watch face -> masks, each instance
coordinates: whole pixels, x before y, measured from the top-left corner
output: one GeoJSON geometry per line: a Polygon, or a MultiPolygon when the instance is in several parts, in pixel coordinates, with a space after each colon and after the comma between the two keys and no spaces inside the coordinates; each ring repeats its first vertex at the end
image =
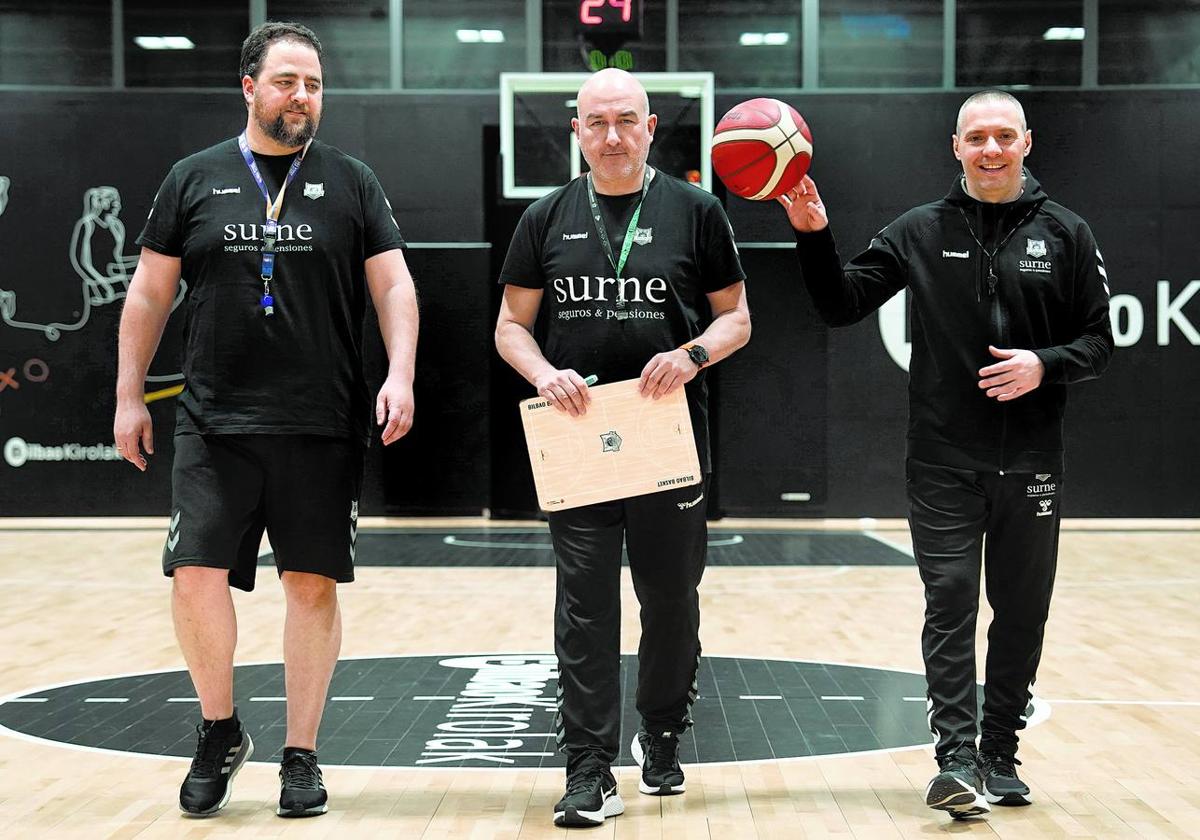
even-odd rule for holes
{"type": "Polygon", "coordinates": [[[689,356],[699,367],[708,362],[709,356],[705,348],[699,345],[692,345],[688,350],[689,356]]]}

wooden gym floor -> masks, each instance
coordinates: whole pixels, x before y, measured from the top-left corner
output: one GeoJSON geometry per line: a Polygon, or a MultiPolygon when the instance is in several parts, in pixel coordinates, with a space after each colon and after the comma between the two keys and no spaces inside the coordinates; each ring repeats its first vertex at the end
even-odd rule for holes
{"type": "MultiPolygon", "coordinates": [[[[1050,705],[1050,718],[1022,734],[1021,769],[1037,800],[1031,808],[995,809],[987,819],[958,823],[923,806],[921,793],[934,768],[929,747],[828,757],[687,766],[688,794],[662,799],[638,795],[634,768],[617,771],[627,812],[588,834],[598,838],[887,838],[941,836],[1028,838],[1200,837],[1200,574],[1200,521],[1090,520],[1064,524],[1056,590],[1036,693],[1050,705]]],[[[239,774],[231,803],[215,819],[195,820],[180,816],[175,799],[187,760],[91,751],[0,732],[0,837],[157,838],[254,837],[559,838],[549,814],[563,787],[561,770],[443,770],[323,766],[332,810],[318,819],[286,822],[273,815],[278,791],[275,765],[250,763],[239,774]]],[[[0,698],[113,675],[183,668],[171,627],[167,583],[158,567],[166,520],[0,520],[0,698]]],[[[710,566],[701,589],[705,655],[843,663],[920,672],[921,588],[914,566],[775,566],[710,566]]],[[[361,567],[355,584],[341,587],[346,657],[550,650],[554,570],[546,567],[361,567]]],[[[235,593],[240,627],[239,662],[278,662],[283,601],[271,570],[262,568],[256,593],[235,593]]],[[[721,528],[857,529],[857,523],[725,521],[721,528]]],[[[637,650],[635,602],[625,571],[623,651],[637,650]]],[[[364,526],[479,527],[482,521],[362,521],[364,526]]],[[[882,539],[907,546],[904,523],[883,521],[874,530],[882,539]]],[[[990,617],[985,601],[979,618],[982,628],[990,617]]]]}

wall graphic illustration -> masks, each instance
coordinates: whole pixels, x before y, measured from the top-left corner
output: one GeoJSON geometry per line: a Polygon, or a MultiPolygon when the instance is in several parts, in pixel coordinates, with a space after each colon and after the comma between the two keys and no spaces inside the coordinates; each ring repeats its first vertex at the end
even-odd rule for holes
{"type": "MultiPolygon", "coordinates": [[[[17,317],[18,303],[16,292],[0,288],[0,320],[9,327],[38,331],[49,341],[58,341],[64,332],[73,332],[82,329],[90,320],[93,308],[113,303],[125,297],[139,255],[125,253],[126,235],[125,225],[120,217],[121,199],[118,189],[112,186],[96,186],[85,190],[82,202],[82,215],[74,225],[68,249],[68,259],[81,283],[81,302],[72,319],[45,323],[21,320],[17,317]]],[[[7,208],[11,178],[0,175],[0,214],[7,208]]],[[[147,382],[174,382],[183,380],[182,372],[147,375],[147,382]]],[[[178,293],[172,305],[173,313],[186,295],[187,283],[181,280],[178,293]]]]}

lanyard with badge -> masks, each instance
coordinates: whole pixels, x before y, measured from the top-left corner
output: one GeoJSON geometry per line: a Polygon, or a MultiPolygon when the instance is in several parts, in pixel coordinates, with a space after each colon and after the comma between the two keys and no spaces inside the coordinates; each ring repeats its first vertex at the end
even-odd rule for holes
{"type": "Polygon", "coordinates": [[[623,277],[622,272],[633,243],[640,214],[650,183],[650,171],[647,167],[638,204],[631,219],[623,241],[619,261],[615,258],[595,193],[590,172],[586,177],[589,201],[592,217],[603,249],[616,274],[618,282],[618,294],[615,314],[616,320],[624,320],[630,317],[620,281],[623,277]]]}
{"type": "Polygon", "coordinates": [[[286,189],[295,177],[312,141],[307,142],[293,161],[276,198],[272,199],[249,146],[245,131],[238,138],[239,147],[244,160],[266,201],[266,218],[263,227],[263,243],[261,253],[261,277],[263,284],[263,291],[261,305],[266,316],[272,316],[274,312],[274,300],[270,287],[276,254],[275,249],[278,233],[278,222],[286,189]]]}

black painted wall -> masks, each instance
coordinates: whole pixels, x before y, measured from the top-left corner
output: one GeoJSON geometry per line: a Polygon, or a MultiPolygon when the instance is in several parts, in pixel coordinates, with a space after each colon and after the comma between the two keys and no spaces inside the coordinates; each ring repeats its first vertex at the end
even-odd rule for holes
{"type": "MultiPolygon", "coordinates": [[[[56,336],[0,322],[0,447],[0,515],[151,514],[167,511],[174,401],[152,403],[158,453],[147,476],[95,449],[69,461],[20,461],[14,438],[48,447],[110,443],[118,301],[87,305],[81,259],[104,275],[114,255],[113,231],[93,228],[87,258],[71,238],[86,239],[84,195],[102,185],[119,191],[125,241],[120,253],[129,256],[156,187],[174,159],[240,131],[245,117],[237,93],[49,92],[0,94],[0,175],[12,180],[0,209],[0,291],[0,310],[13,322],[83,324],[56,336]]],[[[1200,218],[1200,167],[1193,149],[1200,127],[1200,94],[1193,91],[1041,91],[1022,95],[1035,139],[1029,165],[1052,196],[1089,219],[1105,254],[1113,293],[1122,302],[1121,333],[1136,333],[1128,312],[1142,313],[1141,337],[1120,347],[1105,379],[1074,388],[1069,411],[1068,516],[1200,516],[1196,431],[1200,426],[1200,297],[1200,266],[1195,227],[1200,218]]],[[[369,451],[364,514],[529,514],[533,497],[513,402],[529,392],[495,357],[490,338],[499,296],[493,280],[522,204],[497,198],[497,97],[480,94],[328,96],[321,138],[368,162],[380,176],[407,240],[426,244],[407,253],[422,301],[416,424],[410,437],[390,449],[369,451]]],[[[726,198],[749,274],[755,337],[747,348],[714,371],[718,512],[740,515],[897,516],[904,513],[902,471],[907,377],[882,344],[878,317],[832,333],[818,323],[795,276],[792,253],[769,244],[791,240],[781,208],[726,198]],[[808,493],[810,502],[782,501],[783,493],[808,493]]],[[[945,193],[957,168],[949,147],[958,94],[786,96],[814,127],[816,176],[846,258],[900,211],[945,193]]],[[[151,374],[177,372],[178,326],[173,318],[151,374]]],[[[385,364],[379,341],[371,340],[367,372],[377,382],[385,364]]],[[[718,114],[739,97],[718,95],[718,114]]]]}

